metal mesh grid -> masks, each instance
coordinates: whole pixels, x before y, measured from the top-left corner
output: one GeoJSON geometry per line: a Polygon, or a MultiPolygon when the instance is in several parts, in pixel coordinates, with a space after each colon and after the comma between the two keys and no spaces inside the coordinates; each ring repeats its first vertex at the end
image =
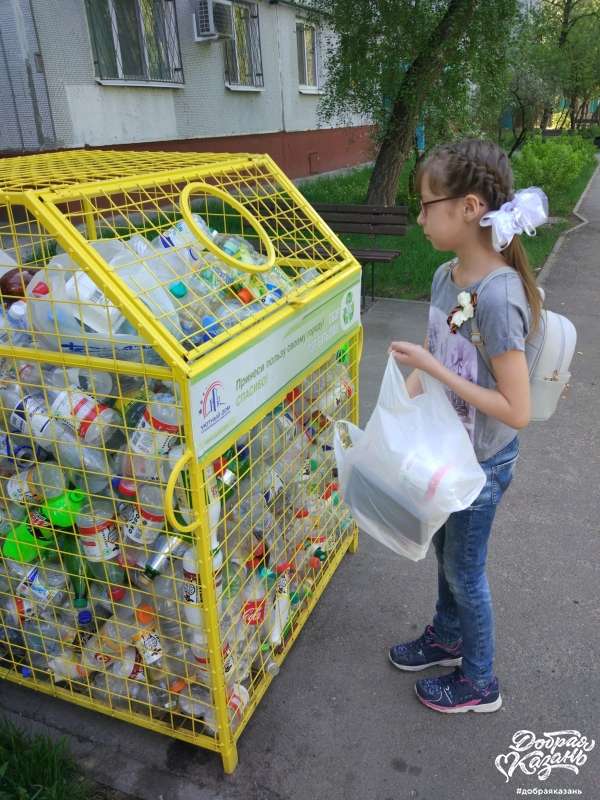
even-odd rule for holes
{"type": "Polygon", "coordinates": [[[20,156],[0,159],[0,191],[17,192],[33,189],[42,190],[48,188],[56,190],[63,186],[84,184],[90,182],[102,182],[188,166],[198,166],[249,158],[247,154],[142,151],[71,150],[39,154],[33,156],[20,156]]]}
{"type": "Polygon", "coordinates": [[[356,263],[268,157],[201,154],[68,153],[0,161],[0,209],[0,655],[5,677],[138,724],[219,751],[228,772],[236,765],[235,743],[346,550],[356,544],[356,532],[338,496],[331,446],[334,419],[358,419],[357,387],[360,332],[354,313],[356,263]],[[204,447],[196,442],[197,386],[232,354],[250,351],[264,335],[275,341],[280,331],[295,331],[300,323],[315,337],[292,371],[233,427],[204,447]],[[321,323],[304,323],[318,307],[321,323]]]}
{"type": "MultiPolygon", "coordinates": [[[[21,268],[19,293],[27,302],[15,305],[10,314],[20,311],[22,317],[9,323],[25,334],[11,338],[12,344],[27,343],[43,349],[162,364],[150,338],[139,327],[144,312],[188,361],[197,358],[299,298],[300,294],[326,281],[331,274],[348,264],[349,254],[297,193],[282,182],[269,158],[215,164],[211,175],[180,164],[177,179],[166,178],[164,173],[93,184],[100,163],[114,170],[132,171],[131,154],[120,154],[115,164],[111,159],[72,161],[72,168],[86,186],[43,189],[44,213],[54,213],[53,225],[67,227],[78,237],[72,246],[40,224],[37,208],[21,202],[0,203],[0,269],[21,268]],[[86,272],[91,258],[97,259],[108,286],[100,285],[86,272]],[[119,308],[124,286],[132,292],[130,305],[119,308]],[[192,189],[186,202],[182,199],[185,187],[192,189]],[[273,249],[273,260],[267,265],[269,244],[273,249]],[[126,313],[137,302],[136,313],[126,313]]],[[[43,183],[50,171],[44,158],[35,180],[43,183]]],[[[167,154],[154,165],[162,170],[176,159],[167,154]]],[[[146,154],[142,154],[140,165],[146,166],[146,154]]]]}
{"type": "MultiPolygon", "coordinates": [[[[220,660],[231,732],[240,731],[265,685],[277,674],[285,651],[353,532],[351,521],[338,496],[332,446],[333,420],[355,417],[356,334],[273,405],[267,414],[218,458],[201,469],[200,486],[208,521],[194,533],[182,534],[169,523],[165,510],[168,478],[183,450],[183,409],[178,385],[172,381],[5,357],[0,373],[0,412],[4,437],[0,465],[1,528],[0,565],[0,652],[4,668],[35,686],[50,684],[105,710],[117,711],[160,730],[216,737],[215,658],[220,660]],[[208,606],[215,597],[221,655],[210,652],[208,641],[208,606]],[[211,588],[203,581],[197,535],[209,538],[211,588]]],[[[192,475],[183,471],[172,489],[175,519],[184,526],[197,514],[192,475]]]]}

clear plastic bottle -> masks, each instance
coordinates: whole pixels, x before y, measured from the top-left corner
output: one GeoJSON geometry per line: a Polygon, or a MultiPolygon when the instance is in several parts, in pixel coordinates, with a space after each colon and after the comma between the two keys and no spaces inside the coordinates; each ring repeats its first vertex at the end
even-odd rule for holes
{"type": "Polygon", "coordinates": [[[27,302],[24,300],[18,300],[9,307],[6,313],[6,318],[9,326],[12,330],[11,343],[17,347],[29,347],[32,342],[33,323],[30,317],[27,302]]]}
{"type": "Polygon", "coordinates": [[[263,563],[263,559],[253,558],[247,562],[248,575],[245,583],[241,591],[243,601],[241,608],[242,629],[241,656],[242,660],[246,660],[251,664],[260,650],[262,644],[267,635],[268,605],[265,583],[259,571],[263,563]]]}
{"type": "Polygon", "coordinates": [[[283,634],[289,619],[291,606],[290,595],[290,586],[293,566],[289,561],[276,565],[276,571],[277,575],[274,590],[274,595],[270,608],[269,631],[269,640],[271,645],[275,647],[281,645],[283,638],[283,634]]]}
{"type": "Polygon", "coordinates": [[[48,669],[51,673],[55,682],[72,681],[87,684],[90,674],[90,670],[83,665],[81,659],[81,654],[77,652],[71,647],[65,646],[59,654],[51,656],[48,660],[48,669]]]}
{"type": "Polygon", "coordinates": [[[22,629],[23,640],[27,651],[27,666],[22,666],[21,671],[24,677],[31,677],[34,671],[38,675],[38,671],[49,672],[49,659],[62,655],[65,646],[71,643],[73,639],[73,630],[67,626],[50,621],[40,617],[32,617],[23,622],[22,629]]]}
{"type": "Polygon", "coordinates": [[[159,470],[162,459],[176,443],[181,423],[181,413],[172,394],[161,392],[154,395],[151,401],[147,404],[142,416],[136,428],[129,436],[129,446],[132,453],[132,468],[133,474],[137,480],[156,480],[160,474],[159,470]]]}
{"type": "MultiPolygon", "coordinates": [[[[188,623],[192,626],[197,626],[202,629],[204,628],[204,620],[202,608],[202,594],[200,577],[198,573],[198,557],[196,547],[191,545],[183,554],[182,563],[183,580],[182,587],[183,612],[188,623]]],[[[222,575],[223,553],[214,537],[211,541],[211,550],[213,561],[213,571],[217,601],[219,604],[222,592],[222,575]]]]}
{"type": "Polygon", "coordinates": [[[164,493],[160,485],[153,483],[144,483],[139,488],[137,503],[128,505],[121,528],[124,560],[128,565],[143,569],[148,551],[161,533],[165,528],[164,493]]]}
{"type": "Polygon", "coordinates": [[[96,492],[107,486],[110,467],[110,460],[105,451],[81,445],[73,433],[50,415],[43,397],[25,393],[18,384],[5,384],[0,386],[0,396],[4,409],[8,410],[9,422],[12,429],[19,433],[31,436],[34,441],[45,450],[55,456],[61,465],[73,470],[72,481],[85,491],[96,492]]]}
{"type": "Polygon", "coordinates": [[[272,463],[277,459],[291,446],[297,435],[296,424],[291,414],[284,412],[282,407],[277,407],[256,426],[252,430],[250,434],[250,452],[253,462],[260,460],[265,463],[272,463]]]}
{"type": "Polygon", "coordinates": [[[119,534],[113,504],[107,500],[90,498],[81,510],[77,518],[77,527],[81,552],[88,564],[88,569],[93,577],[110,585],[117,586],[124,583],[125,573],[120,561],[119,534]]]}
{"type": "Polygon", "coordinates": [[[65,473],[57,464],[50,462],[34,464],[6,480],[3,487],[5,496],[10,502],[23,505],[30,504],[39,504],[63,494],[67,488],[67,483],[65,473]]]}
{"type": "Polygon", "coordinates": [[[41,368],[38,363],[21,363],[18,372],[20,384],[32,385],[47,397],[50,404],[49,413],[56,418],[87,445],[107,444],[119,431],[123,422],[116,410],[100,403],[93,397],[80,390],[67,371],[59,367],[51,367],[41,368]]]}
{"type": "Polygon", "coordinates": [[[43,562],[33,565],[7,560],[8,569],[19,580],[14,589],[14,596],[33,606],[34,613],[42,614],[59,608],[67,598],[67,578],[59,561],[52,559],[48,559],[43,562]]]}

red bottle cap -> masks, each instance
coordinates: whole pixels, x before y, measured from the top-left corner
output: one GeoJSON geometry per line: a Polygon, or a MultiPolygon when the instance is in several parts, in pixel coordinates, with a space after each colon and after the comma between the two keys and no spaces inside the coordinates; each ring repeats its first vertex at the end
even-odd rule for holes
{"type": "Polygon", "coordinates": [[[249,304],[249,303],[253,302],[254,298],[253,294],[245,287],[240,289],[237,293],[238,298],[245,304],[249,304]]]}

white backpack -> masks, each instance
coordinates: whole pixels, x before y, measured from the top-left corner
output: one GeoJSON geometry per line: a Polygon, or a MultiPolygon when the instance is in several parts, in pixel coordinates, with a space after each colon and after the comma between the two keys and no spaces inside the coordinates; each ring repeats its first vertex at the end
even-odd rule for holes
{"type": "MultiPolygon", "coordinates": [[[[566,317],[543,308],[541,312],[538,329],[526,340],[526,354],[529,367],[531,406],[531,421],[546,421],[553,415],[565,386],[569,383],[571,376],[569,369],[575,351],[577,334],[574,325],[566,317]]],[[[493,371],[490,359],[485,350],[485,346],[475,316],[471,325],[471,340],[477,347],[481,356],[493,377],[493,371]]],[[[487,283],[497,276],[516,272],[512,267],[502,267],[492,272],[481,281],[477,293],[479,297],[487,283]]],[[[545,297],[543,289],[537,287],[544,301],[545,297]]]]}

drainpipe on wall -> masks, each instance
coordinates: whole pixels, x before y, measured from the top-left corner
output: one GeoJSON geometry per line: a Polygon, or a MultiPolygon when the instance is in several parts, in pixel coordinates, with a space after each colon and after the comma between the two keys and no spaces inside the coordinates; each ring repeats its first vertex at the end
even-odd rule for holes
{"type": "Polygon", "coordinates": [[[283,76],[282,56],[281,52],[280,29],[278,9],[278,4],[273,4],[275,11],[276,32],[277,46],[277,54],[280,88],[281,110],[281,128],[282,132],[286,132],[285,102],[283,76]]]}

